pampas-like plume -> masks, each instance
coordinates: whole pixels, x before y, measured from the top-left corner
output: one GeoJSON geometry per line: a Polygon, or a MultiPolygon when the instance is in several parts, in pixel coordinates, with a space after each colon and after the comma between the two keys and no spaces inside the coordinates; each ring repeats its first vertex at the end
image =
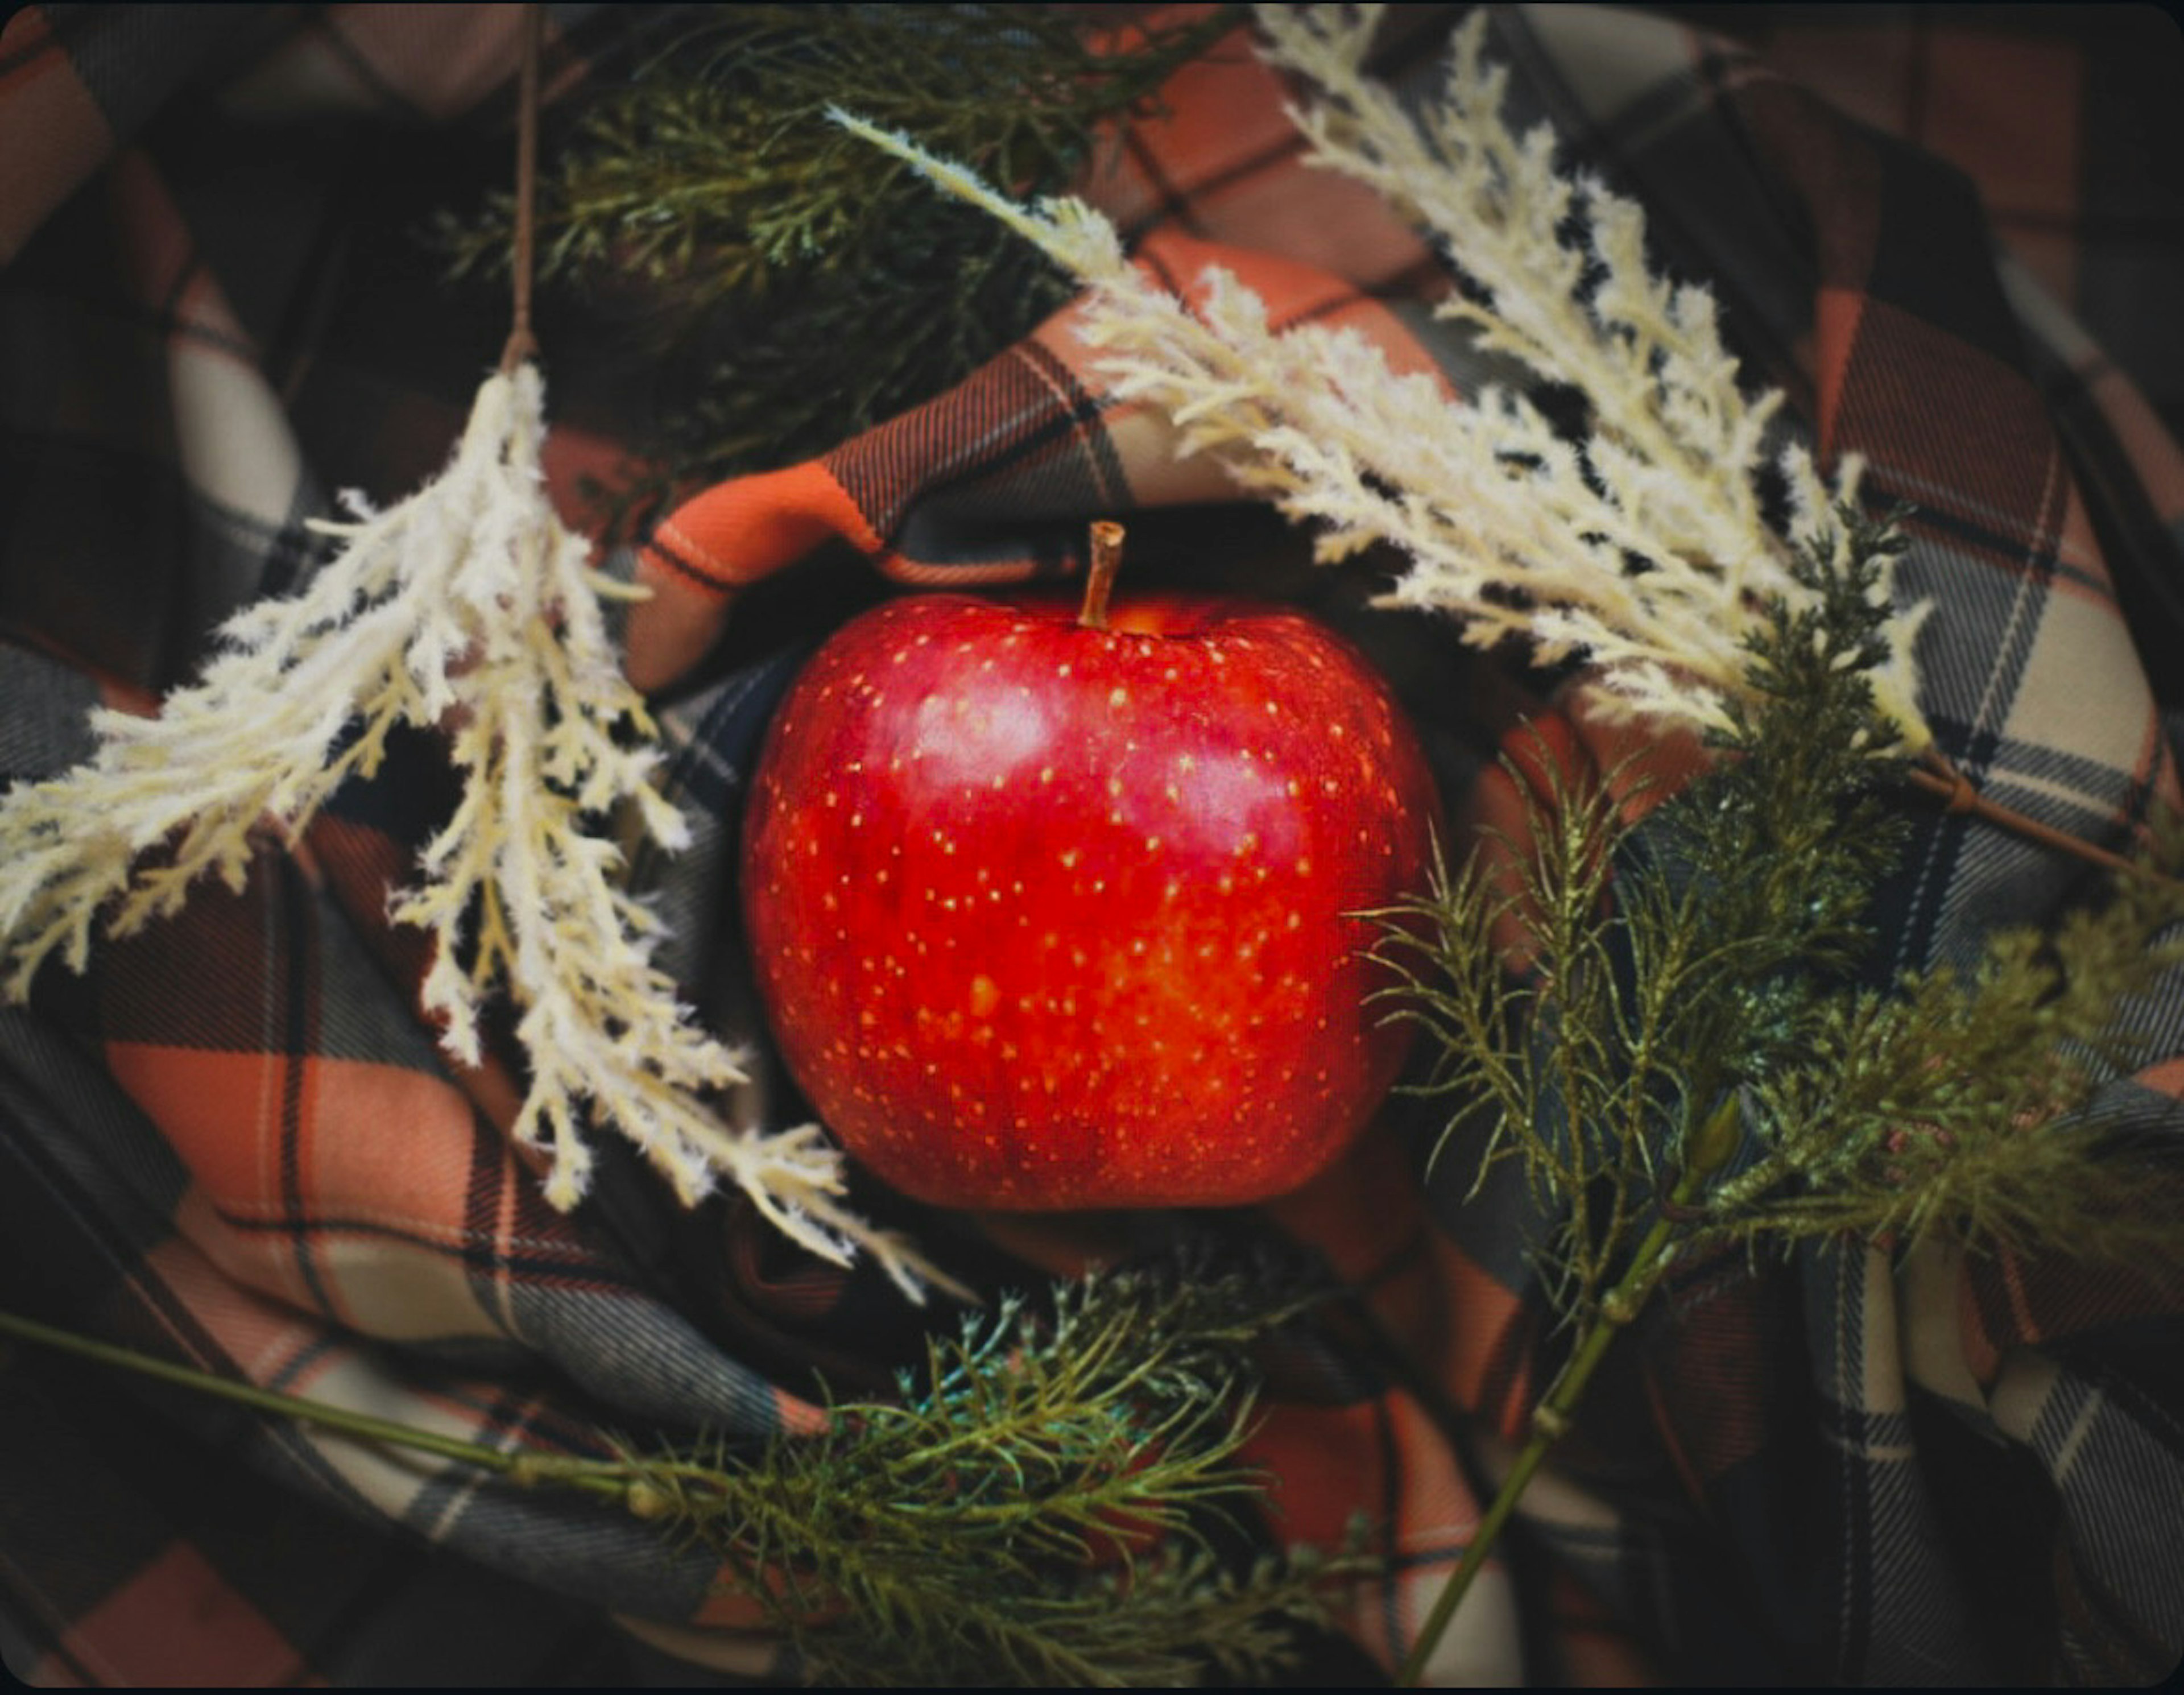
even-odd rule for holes
{"type": "Polygon", "coordinates": [[[484,383],[452,463],[437,480],[393,508],[327,528],[344,544],[298,596],[250,606],[225,626],[223,650],[153,718],[100,711],[95,757],[58,778],[18,785],[0,800],[0,948],[9,997],[25,999],[41,964],[55,954],[81,972],[97,928],[123,936],[176,910],[206,873],[241,889],[264,822],[298,834],[343,780],[375,771],[394,726],[453,723],[451,754],[465,780],[455,815],[420,855],[421,882],[393,897],[392,915],[432,934],[435,953],[421,992],[453,1058],[477,1063],[481,1003],[504,984],[517,1005],[531,1083],[513,1134],[550,1156],[547,1198],[566,1210],[586,1192],[592,1161],[584,1120],[610,1123],[639,1146],[689,1203],[727,1178],[787,1235],[837,1263],[866,1247],[910,1293],[938,1275],[894,1235],[877,1230],[843,1206],[840,1157],[814,1125],[771,1135],[727,1127],[705,1096],[744,1079],[738,1056],[696,1025],[650,955],[658,921],[617,882],[621,850],[585,828],[586,818],[627,803],[662,846],[681,845],[688,826],[649,781],[658,757],[642,700],[623,677],[600,612],[600,595],[629,592],[588,568],[589,544],[559,522],[543,487],[543,382],[527,362],[484,383]]]}
{"type": "MultiPolygon", "coordinates": [[[[1593,428],[1582,447],[1571,443],[1521,394],[1494,388],[1456,402],[1428,375],[1396,375],[1378,348],[1354,331],[1308,323],[1273,331],[1258,298],[1226,271],[1201,276],[1195,313],[1128,262],[1112,224],[1074,198],[1017,206],[963,170],[842,112],[835,119],[1004,221],[1087,285],[1081,330],[1116,398],[1151,404],[1173,421],[1182,449],[1216,454],[1245,487],[1318,528],[1320,557],[1337,560],[1375,543],[1394,544],[1411,561],[1386,601],[1451,612],[1477,647],[1521,638],[1543,663],[1580,655],[1596,670],[1608,707],[1719,729],[1724,698],[1746,693],[1747,646],[1769,596],[1802,605],[1810,595],[1789,573],[1790,545],[1767,527],[1753,487],[1780,394],[1744,395],[1703,288],[1668,286],[1647,270],[1640,208],[1556,171],[1552,135],[1513,136],[1501,116],[1502,75],[1480,63],[1483,14],[1460,31],[1444,103],[1417,121],[1360,70],[1378,8],[1259,8],[1269,58],[1318,86],[1323,103],[1296,115],[1320,164],[1354,175],[1421,220],[1491,295],[1492,307],[1458,300],[1445,310],[1473,324],[1479,342],[1585,393],[1593,428]],[[1591,231],[1589,248],[1567,244],[1560,230],[1574,212],[1591,231]]],[[[1898,737],[1890,751],[1917,754],[1932,741],[1913,698],[1916,611],[1892,620],[1889,658],[1873,675],[1879,711],[1898,737]]],[[[1846,545],[1830,515],[1848,487],[1829,490],[1802,447],[1778,454],[1799,536],[1846,545]]]]}

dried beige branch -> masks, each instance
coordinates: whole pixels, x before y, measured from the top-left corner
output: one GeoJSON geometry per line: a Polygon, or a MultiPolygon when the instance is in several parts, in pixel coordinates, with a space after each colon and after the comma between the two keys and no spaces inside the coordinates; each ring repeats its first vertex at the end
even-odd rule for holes
{"type": "Polygon", "coordinates": [[[621,850],[587,829],[587,818],[630,806],[651,838],[672,849],[687,839],[685,822],[651,783],[658,756],[643,701],[623,677],[600,612],[600,595],[627,592],[588,568],[589,544],[559,522],[543,488],[543,384],[527,363],[485,382],[453,460],[440,477],[394,508],[330,526],[344,545],[298,596],[249,607],[225,626],[223,650],[154,717],[98,714],[98,750],[84,767],[0,798],[0,931],[8,994],[20,1000],[49,956],[81,971],[98,928],[122,935],[176,909],[196,879],[211,873],[239,888],[266,823],[298,834],[343,780],[376,770],[394,725],[451,725],[450,752],[465,782],[454,816],[420,855],[418,884],[393,897],[392,916],[428,931],[435,948],[421,995],[453,1058],[476,1063],[480,1008],[504,988],[515,1001],[531,1079],[514,1135],[550,1156],[548,1199],[566,1209],[584,1194],[592,1165],[586,1125],[607,1123],[638,1146],[691,1203],[724,1178],[743,1190],[772,1224],[812,1252],[839,1263],[866,1249],[911,1293],[939,1274],[897,1236],[875,1229],[845,1207],[840,1157],[814,1125],[771,1134],[729,1128],[711,1098],[744,1079],[740,1056],[694,1023],[668,976],[650,962],[658,923],[620,884],[621,850]]]}
{"type": "MultiPolygon", "coordinates": [[[[1348,171],[1414,214],[1487,283],[1493,304],[1452,304],[1484,347],[1518,356],[1554,382],[1578,384],[1593,405],[1594,430],[1580,446],[1566,439],[1523,393],[1491,388],[1457,401],[1427,375],[1396,375],[1378,347],[1354,331],[1308,323],[1274,331],[1258,298],[1229,273],[1210,268],[1191,309],[1126,260],[1117,233],[1098,211],[1069,198],[1021,206],[911,141],[837,111],[837,120],[999,218],[1086,285],[1079,329],[1113,395],[1166,412],[1184,450],[1216,455],[1241,485],[1317,528],[1323,560],[1390,543],[1409,559],[1386,602],[1446,611],[1479,648],[1520,637],[1545,663],[1580,656],[1595,669],[1611,708],[1708,728],[1724,723],[1723,701],[1747,688],[1747,638],[1759,627],[1759,595],[1806,596],[1786,570],[1790,545],[1766,526],[1755,487],[1780,394],[1744,395],[1704,289],[1665,284],[1646,267],[1642,214],[1635,205],[1557,173],[1549,133],[1515,137],[1501,118],[1502,75],[1480,61],[1479,20],[1460,32],[1444,103],[1418,120],[1360,69],[1375,8],[1263,8],[1268,55],[1323,90],[1321,103],[1297,114],[1320,164],[1348,171]],[[1561,231],[1573,213],[1592,231],[1588,248],[1567,244],[1561,231]]],[[[1932,740],[1915,704],[1911,651],[1922,609],[1892,619],[1891,659],[1874,674],[1878,704],[1910,753],[1932,740]]],[[[1776,455],[1791,493],[1796,534],[1841,547],[1830,514],[1856,480],[1852,465],[1832,491],[1795,443],[1776,455]]]]}

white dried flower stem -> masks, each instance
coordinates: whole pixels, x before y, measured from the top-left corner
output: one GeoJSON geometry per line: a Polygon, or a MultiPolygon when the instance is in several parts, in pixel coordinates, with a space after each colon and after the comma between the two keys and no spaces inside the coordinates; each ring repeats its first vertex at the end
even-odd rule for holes
{"type": "MultiPolygon", "coordinates": [[[[1494,309],[1457,304],[1483,342],[1588,393],[1596,428],[1580,452],[1521,395],[1490,389],[1457,403],[1427,375],[1397,376],[1363,335],[1309,322],[1276,332],[1252,293],[1218,269],[1201,276],[1195,313],[1128,263],[1112,224],[1073,198],[1021,207],[910,141],[838,112],[836,120],[1000,220],[1077,276],[1089,290],[1078,324],[1115,397],[1156,407],[1175,424],[1180,451],[1213,454],[1245,487],[1319,528],[1323,560],[1390,543],[1411,560],[1386,601],[1450,612],[1477,647],[1521,637],[1546,663],[1581,655],[1595,670],[1606,707],[1707,728],[1723,724],[1723,700],[1742,691],[1758,593],[1807,598],[1785,569],[1788,548],[1764,523],[1754,484],[1779,393],[1744,398],[1703,289],[1668,287],[1645,267],[1643,215],[1635,204],[1557,176],[1549,133],[1515,139],[1500,119],[1502,74],[1481,65],[1478,22],[1461,32],[1446,104],[1419,125],[1358,69],[1373,20],[1330,8],[1263,13],[1276,60],[1334,90],[1321,107],[1299,114],[1321,163],[1348,171],[1424,219],[1493,289],[1494,309]],[[1595,231],[1591,253],[1563,245],[1557,227],[1578,205],[1595,231]]],[[[1875,678],[1880,707],[1915,753],[1932,740],[1915,705],[1909,655],[1917,614],[1895,621],[1893,657],[1875,678]]],[[[1780,463],[1802,535],[1826,538],[1833,499],[1804,450],[1792,446],[1780,463]]]]}
{"type": "MultiPolygon", "coordinates": [[[[1713,296],[1698,285],[1671,286],[1650,269],[1643,209],[1590,177],[1565,177],[1557,168],[1553,133],[1544,124],[1518,138],[1502,118],[1507,71],[1483,58],[1488,14],[1481,8],[1454,32],[1440,102],[1418,115],[1363,70],[1382,7],[1261,5],[1255,8],[1267,59],[1311,83],[1318,98],[1289,113],[1311,145],[1306,162],[1366,183],[1422,226],[1452,261],[1487,291],[1491,305],[1453,297],[1439,311],[1472,326],[1480,347],[1515,357],[1549,380],[1581,390],[1591,410],[1594,433],[1585,449],[1591,468],[1648,538],[1638,550],[1657,564],[1671,559],[1721,574],[1716,605],[1741,627],[1752,594],[1805,598],[1786,573],[1787,544],[1767,526],[1757,495],[1769,426],[1785,400],[1779,390],[1743,393],[1737,363],[1721,343],[1713,296]],[[1573,211],[1590,237],[1589,249],[1565,242],[1573,211]]],[[[1890,659],[1873,677],[1877,705],[1913,754],[1931,747],[1931,733],[1916,704],[1913,645],[1928,607],[1905,608],[1892,622],[1890,659]]],[[[1775,462],[1791,493],[1791,535],[1825,546],[1842,544],[1830,508],[1852,496],[1858,467],[1847,461],[1831,493],[1802,443],[1782,446],[1775,462]]]]}
{"type": "Polygon", "coordinates": [[[1215,454],[1240,482],[1295,518],[1321,524],[1320,555],[1337,559],[1375,542],[1396,543],[1413,561],[1390,599],[1455,612],[1467,641],[1484,648],[1520,636],[1548,661],[1582,650],[1594,656],[1615,701],[1685,722],[1719,722],[1719,696],[1742,677],[1741,629],[1716,617],[1720,574],[1688,567],[1628,577],[1623,551],[1644,539],[1625,513],[1594,489],[1573,450],[1522,397],[1489,392],[1471,406],[1450,402],[1430,376],[1393,374],[1379,349],[1354,331],[1306,324],[1275,332],[1256,296],[1225,272],[1208,270],[1195,314],[1126,261],[1112,225],[1075,199],[1047,200],[1028,210],[905,138],[838,114],[850,129],[917,165],[943,186],[992,212],[1075,273],[1090,291],[1079,326],[1115,395],[1162,410],[1178,427],[1181,451],[1215,454]]]}
{"type": "Polygon", "coordinates": [[[1554,136],[1544,125],[1519,138],[1502,120],[1507,71],[1482,59],[1487,14],[1478,11],[1454,35],[1440,103],[1418,120],[1363,69],[1381,7],[1258,7],[1267,58],[1311,81],[1318,98],[1289,113],[1312,146],[1306,162],[1364,181],[1415,220],[1491,297],[1491,306],[1452,298],[1440,311],[1474,325],[1480,346],[1515,356],[1550,380],[1580,388],[1594,411],[1596,457],[1623,450],[1657,477],[1647,515],[1658,545],[1736,571],[1758,566],[1769,590],[1784,588],[1778,543],[1761,520],[1754,486],[1768,422],[1783,399],[1772,390],[1747,399],[1737,385],[1737,365],[1720,343],[1713,295],[1698,286],[1672,287],[1652,274],[1646,261],[1643,210],[1591,177],[1564,177],[1556,167],[1554,136]],[[1591,235],[1591,252],[1565,243],[1563,230],[1574,209],[1591,235]],[[1582,286],[1589,258],[1600,278],[1588,298],[1582,286]]]}
{"type": "Polygon", "coordinates": [[[98,750],[85,767],[0,798],[0,910],[8,993],[20,1000],[53,954],[81,971],[98,925],[124,934],[178,907],[195,879],[210,872],[240,889],[265,822],[299,834],[343,779],[376,771],[393,726],[453,724],[451,754],[465,782],[454,816],[419,856],[420,881],[390,903],[393,917],[427,930],[435,945],[421,995],[457,1061],[477,1063],[481,1007],[504,986],[515,1001],[532,1079],[513,1133],[548,1156],[547,1198],[566,1209],[584,1193],[593,1159],[582,1138],[588,1119],[611,1125],[642,1149],[690,1202],[725,1179],[744,1190],[766,1218],[809,1249],[840,1263],[866,1249],[909,1293],[945,1280],[898,1235],[876,1229],[845,1207],[840,1156],[812,1125],[772,1135],[730,1129],[707,1097],[745,1079],[738,1056],[698,1027],[650,956],[658,921],[619,884],[620,850],[587,829],[587,818],[627,804],[663,846],[681,845],[688,828],[650,783],[657,756],[641,699],[626,682],[604,624],[587,542],[560,524],[543,488],[543,384],[526,364],[483,384],[454,458],[441,477],[394,509],[327,528],[345,544],[298,596],[251,606],[223,627],[224,647],[194,686],[171,693],[157,718],[98,713],[98,750]],[[141,856],[170,843],[167,862],[145,867],[141,856]]]}

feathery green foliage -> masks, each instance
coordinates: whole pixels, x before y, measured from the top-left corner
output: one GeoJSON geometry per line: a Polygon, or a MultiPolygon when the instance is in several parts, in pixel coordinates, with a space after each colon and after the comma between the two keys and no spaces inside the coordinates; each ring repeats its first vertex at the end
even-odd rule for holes
{"type": "Polygon", "coordinates": [[[1641,978],[1647,974],[1647,946],[1663,934],[1704,935],[1711,946],[1700,953],[1707,1028],[1691,1034],[1716,1051],[1716,1089],[1759,1079],[1801,1052],[1804,1023],[1819,1000],[1861,961],[1870,942],[1864,916],[1874,887],[1894,862],[1906,833],[1902,809],[1883,793],[1900,742],[1892,723],[1878,711],[1869,675],[1888,660],[1891,608],[1883,597],[1889,566],[1905,547],[1895,513],[1872,519],[1846,505],[1834,516],[1840,534],[1809,541],[1789,560],[1790,575],[1816,599],[1800,610],[1777,598],[1766,602],[1763,627],[1747,644],[1747,695],[1724,702],[1730,728],[1713,738],[1713,765],[1650,819],[1641,848],[1652,862],[1619,889],[1641,978]]]}
{"type": "Polygon", "coordinates": [[[2184,1239],[2175,1222],[2184,1197],[2184,1164],[2146,1134],[2146,1118],[2176,1107],[2149,1093],[2103,1088],[2154,1055],[2131,1013],[2159,974],[2184,965],[2184,834],[2170,820],[2153,855],[2170,876],[2125,875],[2100,906],[2070,912],[2052,934],[2015,928],[1993,937],[1975,967],[1909,976],[1892,996],[1866,991],[1836,998],[1812,1024],[1808,1060],[1769,1078],[1755,1101],[1767,1148],[1762,1159],[1717,1189],[1708,1208],[1726,1232],[1753,1241],[1852,1233],[1910,1245],[1940,1232],[1980,1248],[2033,1253],[2045,1249],[2151,1271],[2184,1269],[2184,1239]]]}
{"type": "Polygon", "coordinates": [[[1885,659],[1882,566],[1902,544],[1893,522],[1842,511],[1841,537],[1803,549],[1795,569],[1818,603],[1800,611],[1778,601],[1751,646],[1752,699],[1735,703],[1711,769],[1634,827],[1603,786],[1554,772],[1529,804],[1530,841],[1441,873],[1428,900],[1387,917],[1379,952],[1401,974],[1394,1004],[1438,1036],[1436,1088],[1455,1101],[1446,1135],[1486,1137],[1485,1159],[1522,1157],[1544,1215],[1557,1221],[1540,1263],[1564,1312],[1582,1321],[1595,1313],[1675,1178],[1699,1166],[1707,1181],[1685,1186],[1664,1254],[1726,1236],[1758,1243],[1834,1234],[1906,1242],[1940,1230],[1976,1249],[2052,1250],[2145,1266],[2184,1259],[2170,1206],[2184,1171],[2092,1107],[2097,1090],[2133,1062],[2130,1005],[2184,958],[2184,885],[2172,877],[2125,875],[2101,908],[2070,913],[2050,936],[2025,929],[1996,935],[1975,969],[1910,977],[1885,993],[1852,980],[1868,944],[1864,908],[1897,850],[1903,827],[1884,794],[1892,750],[1866,677],[1885,659]],[[1733,1099],[1736,1134],[1704,1133],[1733,1099]],[[1513,976],[1505,962],[1512,936],[1527,969],[1513,976]]]}
{"type": "Polygon", "coordinates": [[[1251,1415],[1248,1341],[1302,1304],[1295,1296],[1268,1302],[1242,1274],[1169,1281],[1137,1274],[1061,1285],[1044,1319],[1012,1297],[953,1335],[931,1337],[922,1372],[902,1377],[897,1401],[833,1406],[826,1432],[781,1439],[747,1466],[721,1452],[621,1458],[633,1506],[718,1552],[741,1573],[811,1669],[849,1683],[1135,1684],[1196,1681],[1212,1664],[1243,1676],[1263,1676],[1290,1644],[1281,1618],[1319,1619],[1329,1581],[1359,1569],[1349,1554],[1262,1562],[1244,1574],[1224,1570],[1205,1541],[1203,1517],[1242,1503],[1259,1481],[1237,1456],[1251,1415]]]}
{"type": "Polygon", "coordinates": [[[1258,1496],[1263,1480],[1239,1455],[1250,1427],[1256,1376],[1250,1347],[1315,1303],[1319,1292],[1263,1263],[1214,1272],[1199,1255],[1056,1285],[1045,1311],[1016,1296],[929,1342],[922,1370],[900,1374],[893,1401],[830,1403],[822,1430],[782,1436],[755,1451],[716,1441],[672,1452],[610,1441],[610,1458],[490,1447],[209,1374],[0,1312],[0,1332],[322,1428],[488,1469],[522,1486],[577,1491],[619,1504],[678,1544],[711,1551],[765,1609],[812,1678],[851,1686],[1173,1687],[1205,1681],[1262,1681],[1295,1658],[1297,1628],[1326,1625],[1337,1594],[1376,1567],[1359,1544],[1227,1561],[1208,1535],[1220,1519],[1258,1496]]]}
{"type": "Polygon", "coordinates": [[[1819,602],[1802,611],[1775,600],[1751,650],[1752,697],[1733,704],[1713,768],[1634,828],[1612,790],[1629,772],[1588,780],[1563,771],[1549,750],[1508,767],[1529,804],[1529,836],[1440,871],[1426,900],[1387,916],[1379,956],[1399,973],[1391,1002],[1439,1038],[1431,1087],[1456,1102],[1446,1136],[1485,1136],[1486,1160],[1518,1157],[1557,1234],[1540,1261],[1563,1312],[1580,1316],[1595,1307],[1724,1096],[1761,1079],[1799,1052],[1817,1000],[1861,951],[1860,912],[1897,838],[1875,789],[1886,775],[1885,728],[1865,674],[1880,660],[1888,608],[1876,590],[1899,541],[1892,527],[1843,511],[1844,543],[1807,548],[1794,568],[1819,602]]]}
{"type": "MultiPolygon", "coordinates": [[[[902,163],[880,159],[822,115],[830,104],[848,103],[1027,193],[1061,189],[1089,159],[1101,125],[1149,102],[1172,72],[1237,26],[1243,8],[1229,6],[1188,25],[1156,29],[1124,52],[1098,51],[1078,8],[1006,5],[811,5],[694,8],[694,25],[588,111],[572,140],[543,174],[538,216],[540,263],[546,278],[618,289],[637,277],[660,289],[658,357],[704,373],[687,403],[662,421],[659,473],[624,498],[804,458],[940,391],[1011,343],[1067,298],[1072,287],[1033,248],[972,209],[935,199],[902,163]]],[[[505,199],[470,221],[443,218],[439,238],[460,271],[505,265],[513,216],[505,199]]]]}

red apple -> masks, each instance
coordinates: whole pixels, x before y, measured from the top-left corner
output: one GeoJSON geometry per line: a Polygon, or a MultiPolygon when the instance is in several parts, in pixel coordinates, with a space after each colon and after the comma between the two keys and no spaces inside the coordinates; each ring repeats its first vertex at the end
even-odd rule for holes
{"type": "Polygon", "coordinates": [[[847,1148],[901,1191],[944,1205],[1011,1209],[1242,1204],[1290,1191],[1329,1164],[1360,1130],[1392,1084],[1406,1037],[1365,1002],[1379,969],[1362,956],[1375,931],[1357,916],[1424,890],[1435,800],[1425,761],[1385,685],[1348,644],[1296,611],[1264,605],[1162,594],[1119,603],[1102,628],[1063,599],[941,594],[894,599],[844,626],[801,672],[772,723],[755,776],[744,841],[746,913],[761,993],[789,1071],[847,1148]]]}

